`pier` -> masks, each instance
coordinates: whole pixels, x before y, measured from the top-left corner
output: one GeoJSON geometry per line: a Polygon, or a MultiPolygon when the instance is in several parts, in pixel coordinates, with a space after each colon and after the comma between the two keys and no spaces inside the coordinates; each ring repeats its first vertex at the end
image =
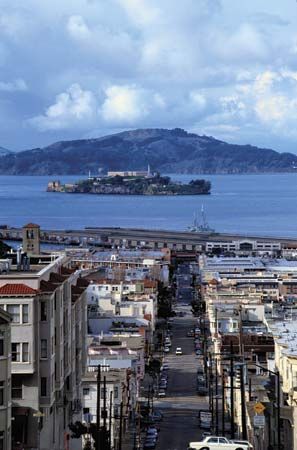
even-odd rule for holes
{"type": "MultiPolygon", "coordinates": [[[[152,230],[133,228],[114,228],[110,227],[94,228],[89,227],[81,230],[64,229],[66,230],[57,230],[41,229],[40,234],[41,242],[45,243],[71,245],[102,245],[121,246],[133,248],[138,248],[145,247],[154,249],[167,248],[182,251],[204,251],[219,247],[229,251],[244,250],[254,251],[259,250],[267,251],[297,250],[297,239],[281,237],[260,236],[241,234],[236,234],[176,231],[164,230],[152,230]]],[[[0,228],[0,238],[4,240],[22,240],[22,228],[9,227],[3,224],[0,228]]]]}

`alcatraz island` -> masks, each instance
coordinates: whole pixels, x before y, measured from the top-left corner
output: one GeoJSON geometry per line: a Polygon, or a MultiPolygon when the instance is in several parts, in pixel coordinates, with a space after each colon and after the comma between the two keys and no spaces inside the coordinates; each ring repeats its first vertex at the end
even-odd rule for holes
{"type": "Polygon", "coordinates": [[[210,194],[211,188],[211,184],[208,180],[200,179],[193,180],[186,184],[177,182],[173,182],[169,176],[161,176],[158,172],[152,173],[149,166],[147,171],[119,171],[107,172],[107,175],[93,176],[89,175],[87,179],[83,179],[71,184],[67,183],[63,184],[59,181],[52,181],[48,183],[47,192],[74,193],[87,194],[108,195],[162,195],[166,196],[173,195],[201,195],[210,194]]]}

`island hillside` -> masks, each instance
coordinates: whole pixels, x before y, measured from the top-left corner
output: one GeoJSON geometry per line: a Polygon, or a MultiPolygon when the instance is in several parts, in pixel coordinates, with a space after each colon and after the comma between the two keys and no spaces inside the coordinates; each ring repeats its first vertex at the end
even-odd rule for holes
{"type": "Polygon", "coordinates": [[[119,175],[102,177],[90,177],[73,184],[61,184],[58,180],[48,183],[47,192],[77,193],[88,194],[113,195],[197,195],[210,194],[211,186],[211,182],[204,180],[193,180],[188,184],[175,183],[167,176],[160,176],[159,174],[149,175],[145,176],[123,176],[119,175]]]}
{"type": "Polygon", "coordinates": [[[25,175],[23,174],[42,175],[87,174],[90,170],[92,174],[98,174],[98,169],[106,170],[124,170],[128,167],[132,170],[141,170],[149,164],[153,170],[163,173],[185,173],[200,174],[221,173],[226,174],[276,172],[292,172],[297,170],[297,156],[289,153],[279,153],[273,150],[259,148],[254,146],[229,144],[208,136],[201,136],[178,129],[137,129],[99,138],[58,142],[47,147],[12,153],[0,154],[0,174],[25,175]]]}

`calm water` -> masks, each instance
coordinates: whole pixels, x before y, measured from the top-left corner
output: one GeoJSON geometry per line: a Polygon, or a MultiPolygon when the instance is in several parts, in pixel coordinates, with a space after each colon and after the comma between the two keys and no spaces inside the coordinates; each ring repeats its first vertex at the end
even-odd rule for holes
{"type": "MultiPolygon", "coordinates": [[[[74,195],[68,194],[48,193],[44,190],[51,177],[28,177],[0,176],[0,223],[15,226],[20,226],[29,221],[35,222],[46,228],[82,228],[86,226],[103,226],[153,228],[184,230],[193,222],[193,213],[200,210],[203,203],[210,226],[221,232],[257,233],[263,235],[277,235],[297,237],[297,174],[277,174],[275,175],[216,175],[203,177],[212,182],[212,194],[207,196],[163,197],[115,196],[74,195]]],[[[174,179],[186,182],[194,178],[202,178],[194,176],[174,175],[174,179]]],[[[59,177],[62,182],[78,180],[76,176],[59,177]]]]}

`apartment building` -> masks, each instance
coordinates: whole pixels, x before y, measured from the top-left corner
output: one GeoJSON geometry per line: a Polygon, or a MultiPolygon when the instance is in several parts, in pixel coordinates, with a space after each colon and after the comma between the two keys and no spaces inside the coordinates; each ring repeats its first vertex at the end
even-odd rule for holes
{"type": "MultiPolygon", "coordinates": [[[[151,280],[123,282],[121,281],[116,282],[109,280],[98,280],[100,281],[91,282],[87,290],[88,301],[88,311],[97,312],[102,315],[110,314],[116,316],[127,316],[143,318],[150,322],[152,331],[155,329],[156,318],[157,314],[157,284],[151,280]]],[[[93,278],[90,275],[89,279],[93,278]]]]}
{"type": "Polygon", "coordinates": [[[140,394],[140,383],[144,376],[145,363],[144,354],[145,341],[141,335],[127,333],[123,334],[109,334],[98,336],[88,336],[88,352],[87,369],[83,377],[82,390],[83,414],[82,418],[83,422],[96,423],[98,380],[97,376],[99,364],[101,371],[100,394],[100,408],[102,412],[105,406],[106,414],[102,414],[101,425],[107,427],[107,423],[111,442],[111,448],[118,448],[119,430],[120,425],[119,421],[122,420],[122,428],[125,429],[129,422],[135,420],[135,415],[137,400],[140,394]],[[104,387],[104,383],[106,387],[106,393],[104,387]]]}
{"type": "MultiPolygon", "coordinates": [[[[100,401],[100,426],[106,428],[110,444],[110,448],[115,449],[119,448],[120,426],[122,430],[122,437],[126,432],[128,422],[130,406],[129,405],[128,389],[129,371],[126,369],[112,369],[106,364],[101,366],[100,401]],[[103,411],[107,411],[105,415],[103,411]]],[[[98,383],[97,378],[98,370],[98,366],[89,366],[82,379],[82,401],[83,407],[82,411],[81,422],[87,426],[96,423],[97,405],[97,389],[98,383]]],[[[92,446],[94,442],[90,435],[83,438],[83,446],[89,442],[92,446]]]]}
{"type": "MultiPolygon", "coordinates": [[[[87,323],[86,312],[86,298],[85,291],[88,283],[79,277],[79,272],[69,269],[69,259],[63,254],[40,255],[30,256],[30,263],[23,264],[18,255],[10,254],[8,270],[0,275],[0,306],[12,316],[11,331],[11,347],[12,437],[13,447],[49,449],[61,449],[69,438],[68,424],[81,415],[80,388],[82,375],[85,364],[85,339],[87,323]]],[[[68,448],[79,448],[79,443],[69,440],[68,448]]]]}
{"type": "Polygon", "coordinates": [[[101,268],[110,269],[110,277],[117,279],[131,278],[136,269],[139,277],[140,273],[142,278],[148,278],[160,281],[166,285],[169,281],[169,273],[170,253],[169,249],[160,249],[159,251],[147,250],[137,250],[115,249],[108,251],[97,251],[85,249],[79,250],[68,249],[66,254],[72,257],[72,266],[84,270],[97,270],[101,268]]]}
{"type": "Polygon", "coordinates": [[[248,256],[252,255],[257,256],[267,255],[274,256],[280,256],[282,249],[281,243],[276,242],[262,241],[250,239],[244,239],[246,240],[220,241],[210,241],[206,243],[206,253],[230,253],[243,256],[248,256]]]}
{"type": "Polygon", "coordinates": [[[0,307],[0,450],[11,450],[11,316],[0,307]]]}
{"type": "MultiPolygon", "coordinates": [[[[285,449],[297,449],[296,433],[294,431],[297,415],[297,397],[295,393],[297,389],[297,355],[296,351],[297,335],[296,321],[297,315],[297,262],[281,259],[259,258],[216,258],[209,258],[200,256],[201,284],[201,295],[206,304],[207,319],[210,323],[211,347],[215,354],[229,356],[233,351],[235,371],[240,372],[240,367],[244,367],[243,381],[237,373],[234,397],[235,418],[240,436],[246,426],[249,439],[254,445],[255,450],[266,448],[277,448],[279,439],[285,449]],[[255,406],[258,401],[264,405],[263,426],[257,427],[255,406]],[[244,414],[246,421],[242,420],[244,414]]],[[[226,401],[230,409],[230,397],[228,393],[226,401]]],[[[220,373],[224,364],[224,360],[220,367],[220,373]]]]}

